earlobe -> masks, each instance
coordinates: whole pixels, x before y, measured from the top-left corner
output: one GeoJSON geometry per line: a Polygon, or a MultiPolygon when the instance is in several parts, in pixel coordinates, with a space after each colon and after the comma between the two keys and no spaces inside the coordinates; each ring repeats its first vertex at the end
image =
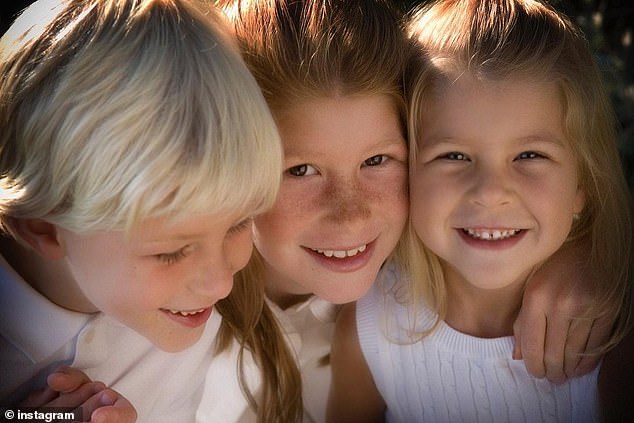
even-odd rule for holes
{"type": "Polygon", "coordinates": [[[577,191],[574,204],[573,207],[573,214],[576,215],[580,215],[583,210],[585,206],[585,194],[581,188],[578,188],[577,191]]]}
{"type": "Polygon", "coordinates": [[[41,219],[12,219],[11,224],[13,230],[21,239],[25,243],[38,253],[44,257],[51,260],[58,260],[64,257],[64,249],[59,240],[57,226],[41,219]]]}

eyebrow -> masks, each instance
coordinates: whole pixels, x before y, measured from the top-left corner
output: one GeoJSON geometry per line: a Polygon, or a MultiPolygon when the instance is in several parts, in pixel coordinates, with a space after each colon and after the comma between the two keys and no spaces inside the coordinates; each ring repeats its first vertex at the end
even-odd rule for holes
{"type": "MultiPolygon", "coordinates": [[[[555,145],[562,148],[566,148],[568,142],[550,133],[539,134],[529,135],[511,139],[508,139],[521,145],[533,143],[546,143],[555,145]]],[[[426,148],[446,144],[455,145],[459,145],[465,141],[466,138],[449,136],[434,136],[432,137],[421,137],[417,144],[420,147],[426,148]]]]}
{"type": "MultiPolygon", "coordinates": [[[[330,153],[326,153],[319,147],[312,147],[318,144],[311,144],[311,146],[307,148],[290,148],[284,152],[284,159],[288,161],[303,161],[317,159],[322,156],[326,156],[330,153]]],[[[407,140],[403,135],[399,135],[399,137],[388,137],[368,146],[363,151],[367,151],[388,148],[394,148],[394,146],[402,146],[407,149],[407,140]]],[[[339,148],[345,149],[345,145],[339,148]]]]}

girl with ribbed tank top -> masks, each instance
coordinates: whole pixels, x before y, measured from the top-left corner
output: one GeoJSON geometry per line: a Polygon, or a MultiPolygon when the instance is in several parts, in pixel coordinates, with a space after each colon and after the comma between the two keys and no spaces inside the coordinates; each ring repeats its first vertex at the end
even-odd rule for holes
{"type": "Polygon", "coordinates": [[[354,305],[345,307],[338,320],[332,352],[333,380],[330,393],[328,415],[329,421],[456,422],[534,421],[579,422],[619,417],[613,407],[626,407],[632,382],[616,375],[632,373],[631,349],[632,307],[632,199],[620,166],[611,108],[589,49],[581,33],[567,18],[542,2],[530,0],[440,0],[416,12],[408,25],[415,46],[405,84],[409,108],[410,178],[410,220],[393,263],[383,268],[371,291],[354,305]],[[590,320],[609,308],[619,312],[611,337],[597,351],[609,351],[600,366],[586,375],[558,384],[532,376],[521,362],[512,360],[513,322],[520,308],[527,279],[562,246],[588,238],[592,246],[589,259],[595,274],[595,300],[585,315],[590,320]]]}

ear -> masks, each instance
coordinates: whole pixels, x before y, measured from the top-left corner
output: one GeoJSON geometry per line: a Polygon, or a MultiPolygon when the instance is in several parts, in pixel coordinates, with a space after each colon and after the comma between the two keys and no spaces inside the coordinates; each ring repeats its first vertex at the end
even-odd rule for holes
{"type": "Polygon", "coordinates": [[[583,190],[579,187],[578,186],[576,195],[573,206],[573,213],[578,215],[582,212],[585,206],[585,194],[583,190]]]}
{"type": "Polygon", "coordinates": [[[12,219],[11,226],[16,235],[18,235],[22,241],[28,245],[35,251],[45,258],[52,260],[59,260],[65,256],[63,245],[59,242],[57,226],[41,219],[12,219]]]}

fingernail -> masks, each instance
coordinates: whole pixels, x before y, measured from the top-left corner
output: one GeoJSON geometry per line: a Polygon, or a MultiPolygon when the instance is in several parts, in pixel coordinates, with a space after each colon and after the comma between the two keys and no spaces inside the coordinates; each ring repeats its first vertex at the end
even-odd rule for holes
{"type": "Polygon", "coordinates": [[[115,393],[109,390],[105,390],[102,394],[100,399],[100,403],[105,406],[113,405],[116,401],[117,397],[115,393]]]}

